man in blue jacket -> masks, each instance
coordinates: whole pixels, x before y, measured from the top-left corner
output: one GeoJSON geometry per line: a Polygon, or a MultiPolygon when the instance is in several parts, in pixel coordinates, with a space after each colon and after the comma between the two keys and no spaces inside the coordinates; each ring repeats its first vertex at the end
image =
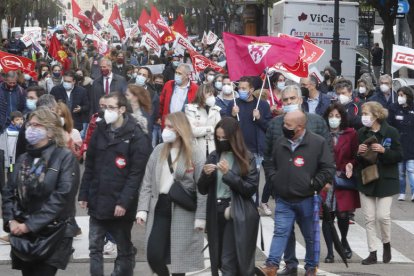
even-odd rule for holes
{"type": "Polygon", "coordinates": [[[300,82],[303,98],[302,109],[307,112],[313,114],[317,114],[323,116],[325,112],[331,103],[330,97],[323,93],[322,93],[317,89],[318,81],[315,76],[309,76],[311,77],[301,79],[300,82]]]}

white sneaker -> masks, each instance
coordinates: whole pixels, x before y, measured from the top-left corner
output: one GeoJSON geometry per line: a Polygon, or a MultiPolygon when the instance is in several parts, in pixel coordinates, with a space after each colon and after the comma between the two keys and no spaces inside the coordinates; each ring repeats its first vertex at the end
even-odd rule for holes
{"type": "Polygon", "coordinates": [[[271,216],[272,214],[272,212],[269,207],[267,203],[261,203],[261,207],[263,211],[266,216],[271,216]]]}
{"type": "Polygon", "coordinates": [[[105,244],[103,252],[104,255],[109,255],[113,254],[117,251],[116,244],[115,244],[110,241],[109,241],[105,244]]]}
{"type": "MultiPolygon", "coordinates": [[[[405,194],[399,194],[398,201],[405,201],[405,194]]],[[[413,201],[413,197],[414,197],[413,195],[412,199],[413,201]]]]}

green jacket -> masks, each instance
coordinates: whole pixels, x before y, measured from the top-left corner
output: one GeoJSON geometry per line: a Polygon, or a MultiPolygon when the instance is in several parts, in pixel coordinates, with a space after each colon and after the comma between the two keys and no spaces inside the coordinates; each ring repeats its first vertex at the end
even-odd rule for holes
{"type": "Polygon", "coordinates": [[[381,122],[381,127],[379,131],[375,133],[370,130],[370,128],[362,127],[358,132],[358,136],[359,144],[361,144],[368,138],[375,135],[381,145],[383,145],[385,149],[384,153],[379,153],[378,156],[377,163],[379,175],[379,179],[365,185],[362,184],[361,170],[364,169],[359,161],[357,172],[357,178],[358,180],[357,187],[360,192],[368,196],[379,197],[387,197],[399,193],[399,179],[398,162],[402,161],[402,148],[400,142],[400,137],[398,132],[395,128],[390,126],[387,122],[381,122]]]}

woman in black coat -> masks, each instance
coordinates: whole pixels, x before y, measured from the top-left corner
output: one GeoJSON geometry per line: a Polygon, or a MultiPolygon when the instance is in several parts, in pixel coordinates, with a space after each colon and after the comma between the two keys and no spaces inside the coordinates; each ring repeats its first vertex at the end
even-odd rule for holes
{"type": "Polygon", "coordinates": [[[41,107],[30,114],[25,133],[29,145],[26,152],[19,157],[15,165],[15,169],[8,182],[7,186],[2,189],[2,206],[4,225],[4,230],[10,233],[12,247],[11,256],[13,269],[22,270],[22,275],[39,276],[55,275],[58,269],[65,269],[73,252],[72,245],[73,238],[78,230],[74,217],[76,212],[75,201],[79,183],[79,166],[71,151],[65,148],[65,144],[60,118],[46,107],[41,107]],[[49,253],[41,258],[35,257],[32,253],[24,255],[16,252],[13,241],[17,237],[30,235],[35,236],[42,232],[52,224],[62,225],[57,245],[49,253]]]}
{"type": "Polygon", "coordinates": [[[259,215],[252,198],[256,191],[259,179],[254,157],[247,151],[238,122],[234,118],[225,117],[216,125],[214,138],[216,150],[209,155],[201,177],[198,182],[198,187],[201,194],[208,194],[207,207],[207,233],[209,246],[212,276],[218,276],[219,268],[224,276],[234,275],[249,276],[254,275],[256,240],[258,229],[259,215]]]}

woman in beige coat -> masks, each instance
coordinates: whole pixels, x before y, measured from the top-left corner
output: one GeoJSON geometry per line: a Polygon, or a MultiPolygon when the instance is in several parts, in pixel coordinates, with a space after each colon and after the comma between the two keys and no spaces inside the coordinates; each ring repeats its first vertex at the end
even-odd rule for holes
{"type": "Polygon", "coordinates": [[[191,125],[193,134],[199,146],[203,148],[206,153],[206,157],[210,153],[215,150],[214,135],[214,130],[216,125],[221,119],[220,110],[222,109],[215,104],[215,100],[214,94],[215,90],[213,84],[207,83],[209,84],[203,84],[198,88],[195,99],[192,103],[185,106],[185,113],[191,125]]]}
{"type": "Polygon", "coordinates": [[[203,255],[202,251],[203,247],[205,222],[206,218],[206,197],[198,192],[196,184],[200,176],[205,160],[205,153],[194,145],[190,125],[184,113],[177,112],[167,115],[162,136],[164,143],[158,145],[152,153],[148,162],[139,197],[137,222],[142,225],[146,223],[146,244],[147,260],[153,272],[160,276],[169,276],[170,270],[174,276],[184,276],[186,272],[201,270],[204,266],[203,255]],[[171,201],[168,193],[175,179],[179,181],[185,190],[196,193],[196,211],[189,211],[178,204],[171,201]],[[167,264],[171,264],[169,271],[167,264]],[[168,160],[170,155],[170,163],[168,160]]]}

